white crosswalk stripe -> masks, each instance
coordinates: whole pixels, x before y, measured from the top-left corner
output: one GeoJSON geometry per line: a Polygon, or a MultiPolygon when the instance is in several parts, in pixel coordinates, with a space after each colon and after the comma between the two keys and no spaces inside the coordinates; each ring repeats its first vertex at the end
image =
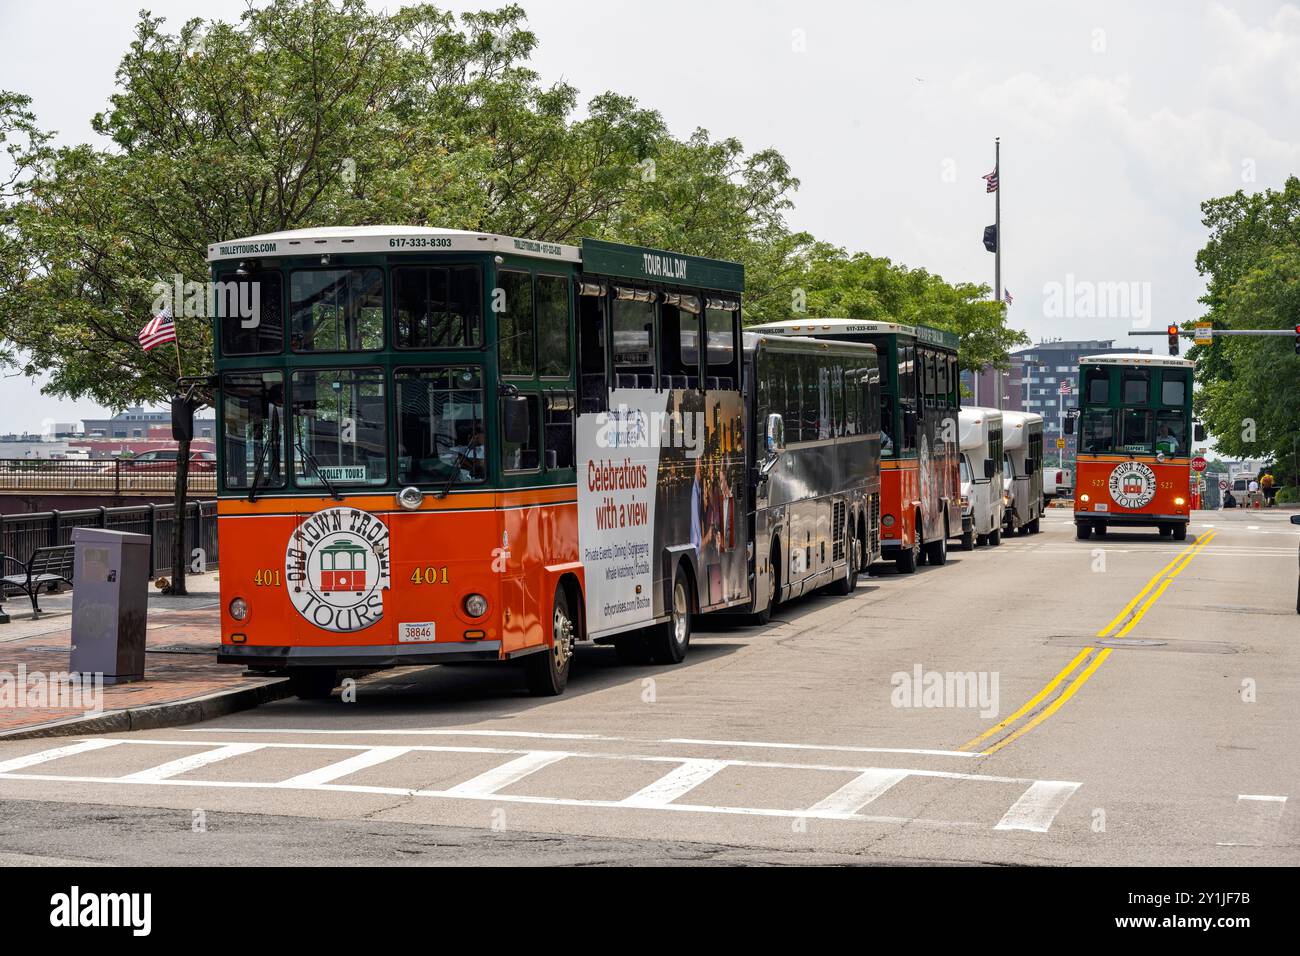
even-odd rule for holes
{"type": "MultiPolygon", "coordinates": [[[[434,745],[387,746],[344,743],[246,742],[119,738],[93,739],[0,762],[0,781],[59,781],[120,786],[198,787],[277,790],[300,789],[335,793],[388,794],[427,799],[468,800],[657,812],[664,811],[947,826],[986,826],[995,830],[1046,833],[1080,784],[940,770],[856,766],[642,754],[434,745]],[[998,821],[943,820],[865,813],[873,803],[907,780],[1024,788],[998,821]],[[803,805],[776,806],[716,805],[689,799],[694,791],[726,770],[760,775],[794,774],[814,790],[824,785],[826,796],[803,805]],[[429,790],[346,782],[362,770],[387,767],[409,754],[478,758],[497,755],[503,762],[443,789],[429,790]],[[501,792],[552,765],[573,762],[560,781],[584,781],[589,760],[611,761],[643,783],[626,796],[593,800],[564,794],[554,775],[524,792],[501,792]],[[113,753],[140,753],[140,747],[196,747],[198,752],[125,774],[42,773],[42,764],[113,747],[113,753]],[[267,752],[288,751],[341,755],[320,767],[281,779],[238,779],[260,774],[241,765],[227,770],[223,779],[199,780],[191,774],[207,766],[267,752]],[[644,783],[646,767],[665,769],[648,784],[644,783]]],[[[719,792],[743,792],[732,787],[719,792]]]]}

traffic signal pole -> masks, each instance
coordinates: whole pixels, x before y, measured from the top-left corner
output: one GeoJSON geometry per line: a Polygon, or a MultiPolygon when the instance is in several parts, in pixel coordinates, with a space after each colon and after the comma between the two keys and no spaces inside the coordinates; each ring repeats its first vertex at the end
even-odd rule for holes
{"type": "Polygon", "coordinates": [[[1168,335],[1170,342],[1170,355],[1178,355],[1178,337],[1202,338],[1290,336],[1294,339],[1296,354],[1300,356],[1300,323],[1294,327],[1285,329],[1247,329],[1235,330],[1213,329],[1182,329],[1172,325],[1161,331],[1129,331],[1128,336],[1153,336],[1168,335]]]}

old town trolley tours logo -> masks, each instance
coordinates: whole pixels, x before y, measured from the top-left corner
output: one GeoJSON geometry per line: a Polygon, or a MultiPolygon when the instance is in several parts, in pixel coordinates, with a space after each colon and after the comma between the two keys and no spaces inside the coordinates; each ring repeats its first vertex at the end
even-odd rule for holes
{"type": "Polygon", "coordinates": [[[1111,497],[1117,504],[1127,509],[1138,509],[1150,503],[1155,494],[1157,484],[1155,474],[1151,468],[1141,462],[1126,462],[1117,466],[1111,473],[1108,484],[1111,497]]]}
{"type": "Polygon", "coordinates": [[[291,601],[301,615],[319,628],[337,632],[360,631],[378,622],[383,617],[383,592],[390,588],[389,532],[385,523],[374,515],[349,507],[334,507],[306,517],[291,535],[286,551],[285,568],[291,601]]]}

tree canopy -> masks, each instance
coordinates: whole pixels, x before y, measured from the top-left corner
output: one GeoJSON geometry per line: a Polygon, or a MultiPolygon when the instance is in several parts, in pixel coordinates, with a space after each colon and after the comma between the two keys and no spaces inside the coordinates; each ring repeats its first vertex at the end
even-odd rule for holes
{"type": "MultiPolygon", "coordinates": [[[[1291,176],[1281,189],[1249,194],[1239,191],[1201,204],[1210,237],[1197,257],[1197,269],[1207,277],[1206,316],[1219,329],[1290,329],[1300,318],[1300,179],[1291,176]]],[[[1295,485],[1297,470],[1295,439],[1300,432],[1300,360],[1295,357],[1292,336],[1217,338],[1212,345],[1192,347],[1187,356],[1197,361],[1197,410],[1213,435],[1219,452],[1234,456],[1275,460],[1295,485]]]]}
{"type": "MultiPolygon", "coordinates": [[[[599,92],[580,108],[579,91],[564,82],[546,83],[528,64],[537,42],[519,5],[457,16],[427,4],[374,12],[361,0],[273,0],[232,23],[192,19],[169,33],[163,20],[142,11],[134,40],[119,64],[115,91],[93,127],[112,144],[53,147],[20,94],[0,92],[0,136],[15,174],[0,189],[0,359],[50,378],[46,390],[115,406],[165,399],[175,386],[175,360],[169,349],[142,352],[135,337],[150,316],[154,282],[206,279],[205,250],[209,242],[287,229],[334,224],[404,223],[481,230],[560,242],[592,236],[741,261],[747,269],[746,321],[786,318],[804,301],[809,312],[929,323],[961,334],[965,366],[1005,362],[1008,349],[1028,340],[1006,327],[1003,305],[985,300],[987,286],[947,283],[934,274],[826,245],[790,228],[786,218],[799,183],[777,150],[747,151],[739,141],[700,130],[674,137],[659,113],[618,92],[599,92]]],[[[210,330],[206,321],[177,316],[186,375],[210,370],[210,330]]]]}

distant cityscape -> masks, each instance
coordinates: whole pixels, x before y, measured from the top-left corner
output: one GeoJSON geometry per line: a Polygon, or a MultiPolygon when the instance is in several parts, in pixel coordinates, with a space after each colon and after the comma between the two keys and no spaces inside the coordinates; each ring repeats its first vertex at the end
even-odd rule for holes
{"type": "MultiPolygon", "coordinates": [[[[170,414],[169,410],[150,410],[139,406],[129,408],[108,418],[83,419],[79,422],[53,423],[42,433],[13,433],[0,435],[0,459],[27,458],[54,458],[105,459],[123,456],[135,456],[146,451],[175,449],[177,443],[172,439],[170,414]]],[[[213,451],[215,447],[215,419],[210,411],[207,417],[195,417],[192,451],[213,451]]]]}

